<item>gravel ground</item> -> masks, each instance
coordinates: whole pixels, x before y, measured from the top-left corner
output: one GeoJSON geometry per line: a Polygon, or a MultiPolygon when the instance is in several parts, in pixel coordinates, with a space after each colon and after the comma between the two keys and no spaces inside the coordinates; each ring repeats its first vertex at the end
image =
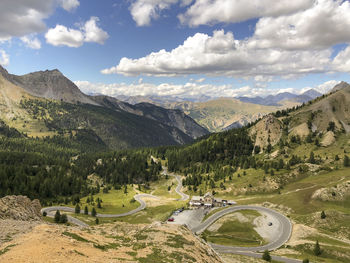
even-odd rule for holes
{"type": "Polygon", "coordinates": [[[199,208],[200,209],[189,210],[185,210],[177,215],[172,215],[173,219],[174,217],[174,222],[168,222],[168,224],[172,224],[187,225],[190,230],[200,224],[206,213],[210,211],[209,209],[199,208]]]}
{"type": "Polygon", "coordinates": [[[270,242],[277,239],[280,234],[281,229],[281,225],[278,219],[270,214],[265,212],[259,211],[262,215],[254,219],[254,225],[256,225],[255,229],[259,235],[267,241],[270,242]],[[271,227],[267,224],[272,223],[271,227]]]}

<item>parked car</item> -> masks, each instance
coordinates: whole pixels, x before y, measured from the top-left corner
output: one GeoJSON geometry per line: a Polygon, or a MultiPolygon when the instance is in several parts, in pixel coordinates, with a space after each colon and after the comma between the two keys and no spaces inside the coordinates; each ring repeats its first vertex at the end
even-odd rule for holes
{"type": "Polygon", "coordinates": [[[172,217],[167,220],[170,222],[174,222],[174,218],[172,217]]]}
{"type": "Polygon", "coordinates": [[[271,221],[270,223],[269,221],[268,226],[272,226],[273,225],[271,221]]]}

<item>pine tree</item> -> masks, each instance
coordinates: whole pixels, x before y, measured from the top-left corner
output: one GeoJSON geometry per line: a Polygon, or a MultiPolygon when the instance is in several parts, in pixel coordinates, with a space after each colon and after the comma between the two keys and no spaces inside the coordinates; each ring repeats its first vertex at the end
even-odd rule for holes
{"type": "Polygon", "coordinates": [[[64,224],[65,223],[69,222],[68,221],[67,215],[66,214],[62,214],[60,217],[60,218],[59,222],[64,224]]]}
{"type": "Polygon", "coordinates": [[[97,206],[99,209],[102,208],[101,204],[101,200],[99,198],[97,201],[97,206]]]}
{"type": "Polygon", "coordinates": [[[76,204],[75,208],[75,212],[76,214],[80,214],[80,211],[81,209],[79,205],[80,204],[76,204]]]}
{"type": "Polygon", "coordinates": [[[309,163],[314,164],[315,164],[315,159],[314,154],[312,151],[310,154],[309,163]]]}
{"type": "Polygon", "coordinates": [[[57,223],[61,222],[60,221],[61,215],[59,210],[57,210],[55,214],[54,221],[57,223]]]}
{"type": "Polygon", "coordinates": [[[309,259],[305,259],[304,258],[303,263],[309,263],[309,259]]]}
{"type": "Polygon", "coordinates": [[[96,216],[97,213],[95,208],[93,206],[91,214],[93,217],[97,217],[96,216]]]}
{"type": "Polygon", "coordinates": [[[271,261],[271,257],[269,251],[267,250],[265,250],[262,256],[262,259],[269,262],[271,261]]]}
{"type": "Polygon", "coordinates": [[[99,220],[100,219],[96,218],[95,223],[98,224],[99,224],[99,220]]]}
{"type": "Polygon", "coordinates": [[[319,244],[318,240],[317,240],[313,251],[316,256],[317,256],[321,255],[322,252],[319,244]]]}
{"type": "Polygon", "coordinates": [[[322,211],[321,214],[321,219],[325,219],[326,217],[326,215],[324,211],[322,211]]]}
{"type": "Polygon", "coordinates": [[[344,162],[344,167],[350,167],[350,160],[348,156],[346,155],[345,154],[344,159],[343,164],[344,162]]]}
{"type": "Polygon", "coordinates": [[[86,205],[84,209],[84,214],[87,215],[88,215],[88,207],[86,205]]]}

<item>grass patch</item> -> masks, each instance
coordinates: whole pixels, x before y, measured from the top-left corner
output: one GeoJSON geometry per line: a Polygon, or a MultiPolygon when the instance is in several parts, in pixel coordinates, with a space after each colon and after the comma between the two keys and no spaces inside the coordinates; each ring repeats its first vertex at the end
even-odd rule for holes
{"type": "Polygon", "coordinates": [[[74,233],[68,232],[66,231],[62,233],[64,235],[72,238],[76,240],[81,242],[85,242],[90,243],[90,241],[74,233]]]}
{"type": "Polygon", "coordinates": [[[194,242],[190,241],[187,240],[180,235],[175,235],[173,236],[168,237],[167,241],[169,246],[171,247],[178,248],[184,248],[184,245],[194,246],[194,242]]]}
{"type": "MultiPolygon", "coordinates": [[[[127,212],[135,209],[141,205],[137,202],[131,202],[133,198],[136,193],[132,186],[128,184],[128,192],[129,193],[125,194],[123,189],[119,190],[110,190],[109,193],[103,193],[102,191],[98,194],[94,195],[93,198],[95,202],[93,205],[86,203],[87,198],[91,198],[90,196],[82,198],[80,206],[82,212],[85,206],[87,206],[90,213],[92,211],[92,207],[95,207],[97,213],[106,214],[118,214],[127,212]],[[99,197],[102,201],[102,208],[97,208],[97,204],[96,201],[99,197]]],[[[69,206],[74,208],[76,206],[70,205],[69,206]]]]}
{"type": "Polygon", "coordinates": [[[230,215],[226,215],[213,224],[214,227],[216,223],[217,224],[221,224],[218,229],[214,231],[206,230],[202,233],[203,239],[216,244],[226,245],[233,246],[258,246],[262,245],[266,243],[262,237],[254,230],[253,219],[261,214],[254,211],[245,211],[239,212],[249,219],[249,222],[241,222],[230,215]]]}
{"type": "Polygon", "coordinates": [[[9,251],[10,249],[11,248],[17,245],[15,244],[11,244],[13,245],[10,245],[1,250],[0,251],[0,255],[2,255],[9,251]]]}
{"type": "Polygon", "coordinates": [[[147,207],[142,211],[136,214],[130,216],[124,217],[116,218],[117,221],[126,222],[134,224],[141,224],[146,223],[144,224],[150,223],[154,221],[164,221],[170,216],[172,212],[186,205],[187,202],[183,202],[175,201],[174,202],[170,202],[166,204],[153,207],[147,207]]]}

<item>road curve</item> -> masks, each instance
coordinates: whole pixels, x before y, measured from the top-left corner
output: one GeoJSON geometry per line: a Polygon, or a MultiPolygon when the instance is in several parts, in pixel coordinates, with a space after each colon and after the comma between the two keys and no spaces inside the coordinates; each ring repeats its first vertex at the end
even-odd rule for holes
{"type": "MultiPolygon", "coordinates": [[[[158,198],[158,197],[152,195],[146,194],[139,194],[134,196],[135,200],[140,203],[140,206],[137,208],[128,212],[123,213],[119,214],[103,214],[97,213],[96,216],[102,218],[111,218],[122,217],[132,215],[146,208],[146,204],[141,198],[145,197],[158,198]]],[[[70,207],[56,206],[52,206],[54,207],[47,207],[42,209],[40,213],[46,212],[49,217],[54,217],[54,215],[57,210],[64,212],[66,212],[75,213],[75,209],[70,207]]],[[[68,216],[68,222],[70,222],[82,227],[87,227],[88,225],[80,220],[70,216],[68,216]]],[[[84,214],[83,208],[79,213],[84,214]]],[[[91,212],[89,212],[89,215],[91,215],[91,212]]]]}
{"type": "Polygon", "coordinates": [[[280,225],[280,233],[279,237],[275,240],[266,245],[257,247],[239,247],[227,246],[208,243],[217,251],[223,253],[249,252],[261,252],[267,250],[274,250],[278,248],[288,241],[291,235],[292,229],[292,225],[289,219],[283,215],[273,210],[263,207],[242,205],[244,206],[237,206],[228,208],[220,211],[211,216],[201,224],[191,230],[195,233],[199,234],[201,233],[217,220],[227,214],[238,211],[243,210],[254,210],[263,212],[268,213],[274,217],[279,221],[280,225]]]}
{"type": "Polygon", "coordinates": [[[175,190],[177,194],[178,194],[182,197],[179,199],[176,200],[178,201],[185,201],[189,199],[189,195],[186,194],[181,191],[183,186],[182,185],[182,180],[180,176],[178,175],[173,174],[169,174],[166,167],[162,166],[163,170],[162,174],[164,175],[173,176],[177,180],[178,184],[175,190]]]}

